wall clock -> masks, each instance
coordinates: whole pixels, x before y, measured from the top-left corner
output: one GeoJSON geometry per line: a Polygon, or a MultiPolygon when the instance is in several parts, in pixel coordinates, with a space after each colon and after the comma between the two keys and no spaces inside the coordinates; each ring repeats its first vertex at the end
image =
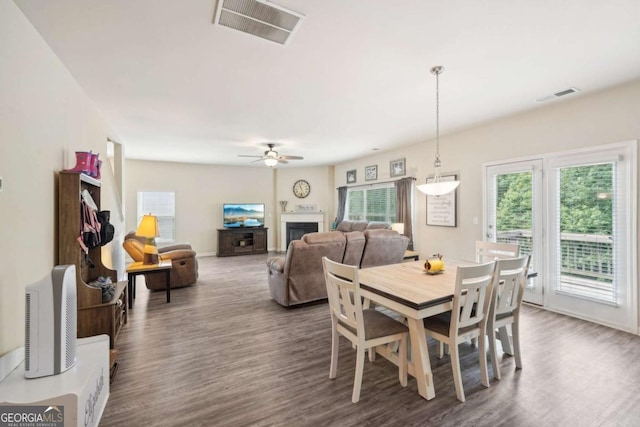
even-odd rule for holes
{"type": "Polygon", "coordinates": [[[293,192],[296,197],[301,198],[306,198],[310,193],[310,184],[305,180],[298,180],[294,183],[293,188],[293,192]]]}

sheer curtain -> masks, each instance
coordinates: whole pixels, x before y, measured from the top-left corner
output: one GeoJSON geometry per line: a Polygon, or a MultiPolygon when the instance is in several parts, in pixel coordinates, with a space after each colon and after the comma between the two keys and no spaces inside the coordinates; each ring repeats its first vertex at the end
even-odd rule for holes
{"type": "Polygon", "coordinates": [[[395,181],[396,197],[396,221],[404,224],[404,233],[409,239],[408,249],[413,250],[412,216],[413,208],[412,209],[415,177],[408,177],[395,181]]]}

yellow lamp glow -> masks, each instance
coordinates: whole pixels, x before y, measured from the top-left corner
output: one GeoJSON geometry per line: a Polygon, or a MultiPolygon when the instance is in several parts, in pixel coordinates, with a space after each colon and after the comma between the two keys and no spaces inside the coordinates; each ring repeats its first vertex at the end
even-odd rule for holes
{"type": "Polygon", "coordinates": [[[392,223],[391,228],[392,230],[396,231],[400,234],[404,235],[404,223],[392,223]]]}
{"type": "Polygon", "coordinates": [[[159,236],[159,229],[157,217],[153,215],[149,214],[148,215],[144,215],[140,223],[136,232],[136,236],[143,237],[147,240],[143,251],[144,254],[143,259],[143,264],[147,265],[150,264],[158,264],[158,252],[154,238],[159,236]]]}

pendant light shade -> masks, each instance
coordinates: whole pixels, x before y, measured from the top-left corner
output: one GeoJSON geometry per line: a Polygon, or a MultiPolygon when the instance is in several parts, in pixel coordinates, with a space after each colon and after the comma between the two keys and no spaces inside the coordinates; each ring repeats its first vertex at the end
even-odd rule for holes
{"type": "Polygon", "coordinates": [[[434,163],[435,173],[432,182],[425,184],[417,185],[416,188],[423,193],[432,196],[440,196],[454,191],[460,183],[460,181],[442,181],[440,172],[441,162],[439,152],[439,76],[445,68],[441,66],[436,66],[431,69],[431,73],[436,76],[436,155],[434,163]]]}

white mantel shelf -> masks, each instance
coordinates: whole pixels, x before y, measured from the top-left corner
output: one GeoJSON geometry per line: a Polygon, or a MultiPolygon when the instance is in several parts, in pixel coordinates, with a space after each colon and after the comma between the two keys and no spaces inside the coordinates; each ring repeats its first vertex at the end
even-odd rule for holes
{"type": "Polygon", "coordinates": [[[287,248],[286,245],[286,224],[292,222],[314,222],[318,224],[318,232],[324,232],[324,212],[320,211],[315,212],[284,212],[280,214],[280,243],[278,249],[280,251],[285,252],[287,248]]]}

